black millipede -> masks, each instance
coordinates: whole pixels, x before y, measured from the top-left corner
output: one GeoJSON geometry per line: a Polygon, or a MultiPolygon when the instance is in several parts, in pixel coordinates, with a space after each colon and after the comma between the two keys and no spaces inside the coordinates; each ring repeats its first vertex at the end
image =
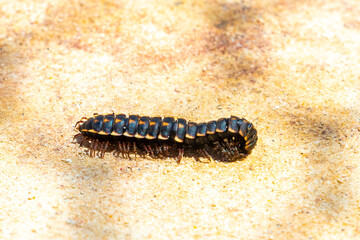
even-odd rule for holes
{"type": "Polygon", "coordinates": [[[233,161],[244,157],[251,153],[257,142],[257,132],[252,123],[243,118],[232,116],[229,118],[221,118],[215,121],[199,123],[188,121],[182,118],[164,117],[152,117],[135,115],[115,114],[99,115],[94,113],[94,116],[89,118],[83,118],[75,124],[75,128],[80,132],[74,137],[81,147],[89,148],[90,156],[95,156],[104,157],[106,152],[113,152],[118,157],[121,153],[123,157],[130,158],[130,153],[138,154],[143,157],[149,155],[152,157],[175,157],[179,163],[185,153],[195,153],[194,157],[197,159],[199,155],[206,158],[222,161],[233,161]]]}

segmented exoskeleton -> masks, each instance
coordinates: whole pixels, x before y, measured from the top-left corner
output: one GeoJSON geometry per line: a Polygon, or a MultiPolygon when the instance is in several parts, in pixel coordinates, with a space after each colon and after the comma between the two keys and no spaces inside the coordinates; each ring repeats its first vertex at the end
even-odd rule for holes
{"type": "Polygon", "coordinates": [[[250,153],[255,146],[258,138],[257,132],[252,123],[248,122],[246,119],[233,116],[229,118],[221,118],[216,121],[210,121],[206,123],[202,123],[188,122],[182,118],[164,117],[166,118],[134,115],[117,114],[95,115],[89,118],[83,118],[77,122],[75,127],[81,132],[74,137],[81,145],[90,149],[90,155],[93,156],[97,153],[102,158],[107,151],[114,151],[118,156],[120,153],[125,157],[130,157],[130,153],[145,155],[147,154],[153,157],[163,157],[172,156],[175,151],[179,162],[183,155],[185,150],[194,150],[200,153],[203,157],[210,158],[214,157],[219,160],[226,161],[231,161],[245,156],[250,153]]]}

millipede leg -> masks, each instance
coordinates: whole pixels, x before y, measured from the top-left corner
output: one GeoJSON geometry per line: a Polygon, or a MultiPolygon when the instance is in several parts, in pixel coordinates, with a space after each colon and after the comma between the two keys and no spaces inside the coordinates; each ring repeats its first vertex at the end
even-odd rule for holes
{"type": "Polygon", "coordinates": [[[97,139],[95,139],[94,150],[94,157],[95,155],[99,156],[99,151],[101,150],[102,142],[101,142],[97,139]]]}
{"type": "Polygon", "coordinates": [[[100,155],[100,156],[102,159],[105,155],[106,151],[108,147],[109,142],[103,142],[101,146],[100,155]]]}
{"type": "Polygon", "coordinates": [[[89,140],[85,137],[81,140],[80,145],[80,147],[83,147],[85,142],[89,140]]]}
{"type": "Polygon", "coordinates": [[[120,151],[116,150],[113,152],[113,156],[118,157],[119,157],[119,152],[120,151]]]}
{"type": "Polygon", "coordinates": [[[114,155],[115,157],[119,157],[120,155],[120,153],[122,149],[121,150],[121,146],[120,142],[117,143],[118,149],[114,151],[114,155]]]}
{"type": "Polygon", "coordinates": [[[103,146],[103,142],[100,142],[100,143],[97,149],[97,155],[99,158],[103,158],[101,157],[103,146]]]}
{"type": "Polygon", "coordinates": [[[130,144],[132,143],[128,142],[127,143],[126,150],[128,158],[130,159],[130,147],[131,145],[130,144]]]}
{"type": "Polygon", "coordinates": [[[122,150],[122,155],[125,159],[126,154],[125,156],[126,150],[126,146],[125,142],[122,142],[122,146],[123,152],[122,150]]]}
{"type": "Polygon", "coordinates": [[[166,153],[165,149],[165,145],[163,144],[161,145],[160,146],[160,153],[163,155],[167,154],[166,153]]]}
{"type": "Polygon", "coordinates": [[[163,150],[162,152],[161,146],[157,145],[155,145],[155,149],[157,154],[162,154],[163,150]]]}
{"type": "Polygon", "coordinates": [[[145,158],[146,154],[147,154],[146,149],[144,145],[140,143],[141,144],[137,145],[138,148],[136,149],[140,151],[138,152],[140,157],[145,158]]]}
{"type": "Polygon", "coordinates": [[[72,142],[75,143],[74,140],[80,136],[82,136],[82,140],[84,138],[82,134],[81,133],[77,133],[79,134],[76,134],[73,138],[72,142]]]}
{"type": "Polygon", "coordinates": [[[104,151],[105,153],[108,148],[110,143],[108,142],[106,142],[105,145],[104,151]]]}
{"type": "Polygon", "coordinates": [[[119,157],[121,152],[123,155],[123,152],[122,143],[119,141],[118,144],[118,148],[119,150],[118,155],[119,157]]]}
{"type": "Polygon", "coordinates": [[[211,162],[213,162],[213,158],[211,156],[205,149],[199,149],[199,151],[204,158],[206,158],[211,162]]]}
{"type": "Polygon", "coordinates": [[[94,149],[97,150],[100,143],[101,145],[101,142],[97,139],[95,139],[94,144],[94,149]]]}
{"type": "Polygon", "coordinates": [[[149,144],[149,147],[152,157],[155,158],[155,155],[153,150],[151,146],[149,144]]]}
{"type": "Polygon", "coordinates": [[[136,155],[137,149],[136,142],[133,142],[133,146],[135,155],[135,161],[136,159],[136,155]]]}
{"type": "Polygon", "coordinates": [[[150,154],[151,152],[151,156],[154,157],[155,157],[154,153],[150,145],[146,145],[144,146],[146,151],[147,151],[147,154],[150,154]]]}
{"type": "MultiPolygon", "coordinates": [[[[221,151],[221,152],[225,154],[228,158],[233,155],[232,152],[232,148],[229,143],[224,141],[220,141],[219,143],[221,151]]],[[[226,158],[222,158],[222,161],[226,160],[224,159],[226,158]]]]}
{"type": "Polygon", "coordinates": [[[219,141],[219,144],[222,149],[226,149],[227,147],[225,142],[223,141],[219,141]]]}
{"type": "Polygon", "coordinates": [[[93,141],[92,139],[89,147],[90,151],[90,157],[94,157],[94,146],[96,142],[96,139],[93,139],[93,141]]]}
{"type": "Polygon", "coordinates": [[[166,144],[164,144],[164,151],[167,156],[169,155],[169,150],[170,146],[166,144]]]}
{"type": "Polygon", "coordinates": [[[177,162],[180,163],[184,154],[184,148],[180,148],[178,149],[179,153],[179,154],[177,158],[177,162]]]}
{"type": "Polygon", "coordinates": [[[150,155],[148,154],[150,154],[150,150],[149,150],[147,145],[144,145],[144,150],[145,148],[146,154],[150,155]]]}

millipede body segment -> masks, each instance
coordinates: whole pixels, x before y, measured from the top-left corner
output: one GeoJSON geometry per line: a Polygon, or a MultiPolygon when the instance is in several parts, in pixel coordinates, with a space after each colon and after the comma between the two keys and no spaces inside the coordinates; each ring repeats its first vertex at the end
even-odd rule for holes
{"type": "Polygon", "coordinates": [[[243,118],[232,116],[229,118],[221,118],[216,121],[211,121],[202,123],[188,122],[184,118],[163,117],[152,117],[135,115],[115,114],[99,115],[95,114],[92,118],[83,118],[77,122],[75,127],[81,132],[74,136],[80,144],[80,146],[88,148],[91,156],[97,155],[103,157],[105,153],[113,151],[116,155],[122,154],[123,157],[130,157],[130,153],[138,154],[142,156],[149,155],[153,157],[167,157],[176,156],[179,162],[185,153],[196,152],[207,158],[213,158],[223,161],[232,161],[243,157],[250,153],[255,146],[258,138],[257,132],[252,123],[243,118]]]}

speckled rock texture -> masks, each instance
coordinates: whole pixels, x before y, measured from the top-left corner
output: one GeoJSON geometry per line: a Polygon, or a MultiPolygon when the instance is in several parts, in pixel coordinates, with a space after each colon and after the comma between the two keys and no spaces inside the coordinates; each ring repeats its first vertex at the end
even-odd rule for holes
{"type": "Polygon", "coordinates": [[[0,239],[360,239],[360,33],[360,0],[303,1],[283,0],[227,0],[180,0],[169,1],[77,0],[71,1],[51,0],[0,0],[0,239]],[[198,122],[236,115],[252,121],[258,130],[259,140],[254,152],[243,161],[203,163],[186,156],[179,165],[174,159],[137,158],[131,159],[117,158],[108,153],[103,159],[90,157],[76,144],[71,143],[75,134],[74,125],[83,116],[110,112],[158,116],[175,116],[198,122]]]}

